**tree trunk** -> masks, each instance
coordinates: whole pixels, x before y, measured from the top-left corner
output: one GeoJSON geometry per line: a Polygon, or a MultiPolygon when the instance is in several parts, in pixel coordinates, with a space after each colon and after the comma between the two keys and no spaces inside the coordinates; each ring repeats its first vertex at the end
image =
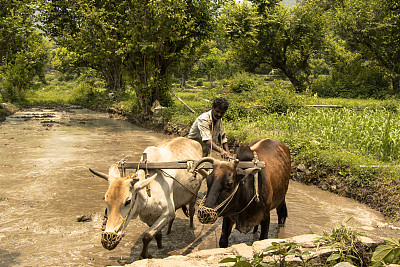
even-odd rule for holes
{"type": "Polygon", "coordinates": [[[186,87],[186,82],[188,78],[188,69],[186,68],[182,70],[181,77],[181,82],[180,86],[182,87],[186,87]]]}
{"type": "Polygon", "coordinates": [[[395,94],[399,94],[400,92],[400,74],[395,74],[393,78],[392,79],[392,87],[393,91],[395,94]]]}
{"type": "Polygon", "coordinates": [[[289,80],[292,84],[297,92],[302,92],[306,89],[304,84],[297,78],[295,74],[290,71],[289,69],[284,66],[280,66],[280,68],[283,72],[288,78],[289,80]]]}
{"type": "Polygon", "coordinates": [[[111,92],[117,92],[121,91],[123,87],[122,72],[122,61],[120,58],[116,58],[113,62],[105,62],[103,66],[99,66],[102,74],[106,82],[108,91],[111,92]]]}

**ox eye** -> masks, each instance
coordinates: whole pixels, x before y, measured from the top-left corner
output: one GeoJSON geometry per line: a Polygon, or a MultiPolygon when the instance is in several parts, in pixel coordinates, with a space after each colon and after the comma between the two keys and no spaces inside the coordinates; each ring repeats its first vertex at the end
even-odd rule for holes
{"type": "Polygon", "coordinates": [[[131,204],[131,200],[127,200],[125,203],[125,207],[131,204]]]}

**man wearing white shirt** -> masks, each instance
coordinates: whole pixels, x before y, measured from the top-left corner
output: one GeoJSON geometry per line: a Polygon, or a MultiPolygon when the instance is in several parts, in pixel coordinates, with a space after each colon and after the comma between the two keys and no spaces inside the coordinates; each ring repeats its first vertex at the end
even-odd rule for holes
{"type": "Polygon", "coordinates": [[[202,114],[196,119],[191,128],[189,133],[188,138],[193,139],[197,141],[202,145],[203,149],[203,157],[208,156],[210,153],[211,148],[215,151],[220,153],[223,158],[232,158],[229,149],[224,127],[222,122],[222,118],[227,110],[229,105],[228,101],[224,98],[222,97],[214,99],[213,104],[211,110],[202,114]],[[220,146],[217,145],[218,140],[220,142],[220,146]]]}

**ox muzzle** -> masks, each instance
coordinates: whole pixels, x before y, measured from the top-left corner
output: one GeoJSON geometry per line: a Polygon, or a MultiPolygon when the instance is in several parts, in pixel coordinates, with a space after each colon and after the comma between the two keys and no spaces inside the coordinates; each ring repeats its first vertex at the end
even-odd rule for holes
{"type": "Polygon", "coordinates": [[[199,218],[200,223],[205,224],[213,224],[217,220],[219,215],[216,209],[211,208],[204,206],[204,204],[206,200],[206,196],[205,195],[199,204],[199,208],[197,214],[198,220],[199,218]]]}
{"type": "Polygon", "coordinates": [[[108,250],[112,250],[116,248],[122,238],[122,234],[119,234],[111,232],[107,232],[103,231],[102,234],[101,238],[101,242],[103,247],[108,250]]]}

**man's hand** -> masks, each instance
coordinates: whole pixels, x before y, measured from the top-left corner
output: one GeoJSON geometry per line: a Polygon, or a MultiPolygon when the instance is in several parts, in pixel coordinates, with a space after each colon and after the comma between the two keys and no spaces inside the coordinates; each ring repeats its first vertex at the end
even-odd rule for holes
{"type": "Polygon", "coordinates": [[[222,150],[221,155],[221,157],[225,159],[232,158],[234,158],[232,156],[228,151],[222,150]]]}

